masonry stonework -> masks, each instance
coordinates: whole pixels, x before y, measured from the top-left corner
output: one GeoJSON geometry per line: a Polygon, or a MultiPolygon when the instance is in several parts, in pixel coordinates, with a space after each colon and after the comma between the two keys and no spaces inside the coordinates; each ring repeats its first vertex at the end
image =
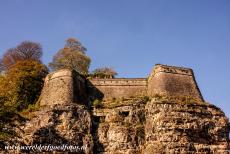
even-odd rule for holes
{"type": "Polygon", "coordinates": [[[126,98],[144,96],[148,96],[152,97],[158,94],[165,94],[171,96],[186,96],[195,98],[200,101],[203,101],[203,98],[197,85],[195,79],[192,69],[186,68],[163,65],[157,64],[148,78],[134,78],[130,79],[126,78],[106,79],[92,79],[88,80],[75,71],[64,69],[50,74],[46,77],[44,86],[41,97],[42,97],[40,104],[43,105],[64,104],[71,102],[79,103],[83,104],[87,104],[89,100],[93,100],[98,99],[107,100],[115,98],[126,98]],[[50,102],[49,104],[46,102],[50,102]]]}
{"type": "Polygon", "coordinates": [[[200,101],[203,101],[203,98],[196,82],[192,69],[180,67],[170,66],[157,64],[154,68],[148,79],[148,86],[147,91],[149,96],[153,96],[156,94],[164,94],[170,96],[186,96],[194,98],[200,101]]]}
{"type": "Polygon", "coordinates": [[[66,104],[73,102],[81,104],[86,104],[87,102],[86,89],[86,79],[80,75],[80,74],[75,71],[72,71],[67,69],[63,69],[58,71],[57,71],[47,75],[41,95],[40,105],[44,106],[45,105],[66,104]],[[49,104],[46,103],[49,102],[49,104]]]}
{"type": "Polygon", "coordinates": [[[106,100],[116,98],[135,97],[141,96],[145,96],[146,94],[147,86],[147,82],[146,78],[135,78],[131,79],[119,78],[117,79],[94,79],[90,80],[93,85],[94,86],[100,90],[104,95],[103,99],[106,100]]]}

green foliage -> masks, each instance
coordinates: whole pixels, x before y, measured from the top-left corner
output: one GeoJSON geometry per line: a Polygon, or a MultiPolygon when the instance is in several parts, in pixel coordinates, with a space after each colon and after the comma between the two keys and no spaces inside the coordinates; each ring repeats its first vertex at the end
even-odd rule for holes
{"type": "Polygon", "coordinates": [[[15,132],[11,131],[0,131],[0,141],[5,140],[9,140],[13,137],[15,136],[15,132]]]}
{"type": "Polygon", "coordinates": [[[68,39],[64,48],[58,51],[58,52],[53,58],[53,60],[50,64],[49,62],[49,67],[53,70],[65,69],[65,68],[69,69],[73,69],[77,71],[82,74],[88,74],[88,70],[91,62],[91,59],[85,54],[86,48],[83,47],[80,42],[72,38],[68,39]]]}
{"type": "Polygon", "coordinates": [[[117,74],[118,73],[111,68],[105,67],[101,68],[98,68],[94,70],[92,76],[95,78],[115,78],[115,77],[117,74]]]}
{"type": "Polygon", "coordinates": [[[15,108],[9,107],[10,106],[5,106],[3,101],[0,102],[1,103],[0,112],[0,117],[1,121],[7,121],[13,117],[14,117],[14,116],[16,112],[15,108]]]}
{"type": "Polygon", "coordinates": [[[93,106],[96,108],[100,108],[103,107],[102,101],[97,99],[96,98],[93,102],[93,106]]]}
{"type": "Polygon", "coordinates": [[[145,137],[145,130],[143,125],[140,125],[136,126],[136,135],[140,138],[144,139],[145,137]]]}
{"type": "Polygon", "coordinates": [[[30,112],[37,111],[40,107],[39,103],[34,103],[36,104],[29,104],[27,109],[24,110],[30,112]]]}
{"type": "Polygon", "coordinates": [[[209,103],[201,101],[196,98],[189,96],[183,96],[185,95],[177,96],[172,96],[165,94],[155,94],[154,97],[158,102],[159,104],[159,102],[164,103],[170,102],[173,103],[188,104],[204,104],[208,105],[209,103]]]}
{"type": "Polygon", "coordinates": [[[157,99],[162,99],[164,96],[165,95],[155,94],[153,97],[157,99]]]}
{"type": "Polygon", "coordinates": [[[18,61],[17,63],[10,67],[10,68],[6,73],[4,77],[5,78],[1,80],[0,89],[0,98],[2,99],[1,104],[1,105],[13,108],[18,111],[27,108],[29,104],[33,104],[37,100],[40,95],[41,90],[43,86],[43,80],[46,75],[47,75],[48,71],[48,69],[42,64],[37,61],[30,60],[26,60],[24,61],[18,61]]]}
{"type": "Polygon", "coordinates": [[[32,119],[35,115],[36,117],[36,113],[35,112],[39,110],[40,108],[41,110],[41,108],[38,102],[34,104],[29,104],[27,108],[23,110],[19,113],[21,117],[22,116],[24,118],[28,119],[32,119]]]}
{"type": "Polygon", "coordinates": [[[147,96],[144,96],[143,99],[144,102],[147,102],[151,99],[147,96]]]}

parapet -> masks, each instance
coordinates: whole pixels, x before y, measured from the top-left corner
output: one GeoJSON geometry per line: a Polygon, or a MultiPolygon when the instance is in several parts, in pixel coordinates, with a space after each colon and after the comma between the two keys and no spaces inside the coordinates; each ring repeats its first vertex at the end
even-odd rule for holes
{"type": "Polygon", "coordinates": [[[147,91],[149,96],[153,96],[157,94],[163,94],[171,96],[182,96],[191,97],[203,102],[203,98],[199,89],[196,82],[192,69],[188,68],[171,66],[156,64],[154,68],[148,79],[148,86],[147,91]]]}
{"type": "Polygon", "coordinates": [[[160,64],[156,64],[153,71],[154,74],[162,72],[166,73],[177,74],[192,76],[193,76],[193,73],[192,69],[188,68],[173,66],[164,65],[160,64]]]}

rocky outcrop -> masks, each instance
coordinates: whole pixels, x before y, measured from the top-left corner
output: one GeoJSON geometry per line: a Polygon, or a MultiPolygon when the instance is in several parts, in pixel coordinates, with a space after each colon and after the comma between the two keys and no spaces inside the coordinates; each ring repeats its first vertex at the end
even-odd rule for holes
{"type": "MultiPolygon", "coordinates": [[[[91,132],[92,128],[92,124],[91,117],[90,113],[85,106],[81,105],[73,104],[69,104],[67,105],[58,105],[43,107],[42,110],[36,111],[35,116],[20,127],[20,130],[16,130],[20,136],[22,141],[23,141],[24,145],[43,146],[51,146],[45,149],[35,147],[35,149],[28,151],[38,152],[43,152],[65,151],[89,154],[91,154],[93,150],[93,138],[91,132]]],[[[29,152],[26,150],[21,150],[21,152],[29,152]]]]}
{"type": "Polygon", "coordinates": [[[227,152],[228,148],[229,136],[229,132],[228,119],[221,110],[213,105],[203,102],[198,103],[193,101],[189,102],[183,102],[168,100],[164,100],[154,99],[146,104],[146,114],[145,137],[145,153],[177,153],[222,153],[227,152]]]}
{"type": "MultiPolygon", "coordinates": [[[[19,126],[15,124],[15,130],[17,137],[7,144],[26,145],[65,146],[74,146],[79,149],[59,149],[51,148],[42,150],[38,148],[31,152],[36,152],[65,151],[89,154],[95,153],[96,154],[102,153],[107,154],[131,154],[135,153],[140,154],[178,153],[226,153],[229,149],[229,126],[228,119],[220,109],[215,106],[205,102],[198,102],[189,98],[177,98],[157,96],[150,99],[147,97],[121,99],[108,102],[103,102],[99,108],[94,107],[90,111],[86,106],[73,103],[65,104],[58,104],[51,106],[42,106],[39,110],[34,112],[34,116],[24,122],[19,126]]],[[[29,151],[24,149],[17,153],[26,153],[29,151]]],[[[7,152],[15,152],[12,149],[7,152]]]]}
{"type": "Polygon", "coordinates": [[[93,134],[94,138],[94,153],[103,153],[107,154],[112,153],[139,153],[142,151],[145,141],[145,104],[146,102],[142,99],[135,99],[137,100],[118,101],[110,104],[106,107],[102,109],[95,109],[93,113],[94,113],[93,122],[94,130],[93,134]]]}
{"type": "Polygon", "coordinates": [[[94,149],[95,153],[119,153],[123,154],[140,153],[148,154],[171,153],[223,153],[229,151],[228,144],[229,140],[228,136],[229,132],[228,119],[221,110],[213,105],[203,102],[195,102],[191,100],[187,101],[183,101],[161,98],[155,98],[147,102],[142,99],[138,100],[129,100],[128,103],[123,101],[119,106],[119,101],[117,106],[94,110],[94,141],[95,147],[94,149]]]}

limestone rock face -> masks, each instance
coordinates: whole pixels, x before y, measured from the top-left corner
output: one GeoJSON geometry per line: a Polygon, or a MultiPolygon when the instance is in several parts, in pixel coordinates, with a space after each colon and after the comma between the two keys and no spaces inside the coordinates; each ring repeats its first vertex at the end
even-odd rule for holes
{"type": "Polygon", "coordinates": [[[144,134],[145,128],[144,129],[145,121],[145,102],[142,100],[136,100],[130,102],[134,104],[131,104],[122,106],[118,106],[113,108],[98,109],[94,110],[93,126],[94,134],[93,132],[94,140],[94,152],[97,153],[119,153],[123,154],[124,153],[140,153],[144,145],[145,141],[145,132],[144,134]]]}
{"type": "MultiPolygon", "coordinates": [[[[95,108],[91,110],[87,109],[86,106],[72,103],[63,105],[62,104],[44,107],[37,111],[34,117],[21,125],[17,131],[17,136],[20,140],[19,145],[73,145],[85,148],[78,151],[78,153],[91,154],[149,154],[172,153],[198,153],[227,153],[229,149],[229,123],[228,119],[220,109],[215,106],[205,102],[183,101],[155,97],[149,100],[142,98],[135,98],[123,100],[118,100],[114,102],[104,102],[102,108],[95,108]]],[[[18,151],[21,153],[27,151],[18,151]]]]}
{"type": "Polygon", "coordinates": [[[171,153],[176,152],[183,153],[222,153],[227,152],[228,148],[229,136],[228,138],[229,132],[228,119],[220,109],[212,105],[205,103],[181,103],[170,101],[171,100],[166,101],[152,100],[146,104],[146,117],[145,134],[145,138],[146,144],[145,153],[163,153],[161,152],[171,153]]]}
{"type": "Polygon", "coordinates": [[[74,152],[76,151],[81,153],[85,153],[89,154],[92,153],[93,143],[91,132],[92,127],[91,123],[91,118],[90,114],[87,109],[83,106],[74,104],[67,105],[57,105],[46,108],[37,112],[35,117],[28,121],[25,125],[21,127],[22,132],[21,135],[23,142],[27,145],[54,145],[52,146],[59,145],[57,146],[68,145],[77,146],[83,149],[77,150],[72,150],[74,152]]]}
{"type": "Polygon", "coordinates": [[[142,100],[137,100],[127,104],[123,101],[123,105],[101,109],[94,110],[94,116],[93,120],[94,126],[94,153],[103,153],[107,154],[114,153],[126,154],[139,153],[148,154],[171,153],[223,153],[229,151],[229,130],[228,119],[221,110],[213,105],[203,102],[198,103],[194,102],[185,102],[156,99],[152,99],[151,101],[145,102],[142,100]]]}

